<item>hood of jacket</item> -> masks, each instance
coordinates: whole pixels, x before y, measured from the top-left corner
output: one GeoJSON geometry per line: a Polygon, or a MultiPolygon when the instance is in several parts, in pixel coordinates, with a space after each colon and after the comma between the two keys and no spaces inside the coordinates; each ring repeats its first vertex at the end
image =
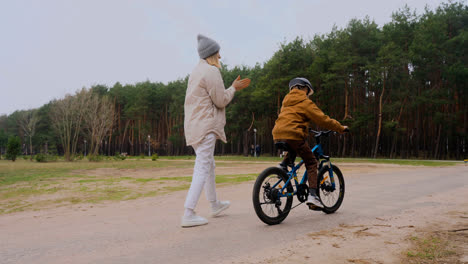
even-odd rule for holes
{"type": "Polygon", "coordinates": [[[283,101],[283,106],[286,107],[293,106],[298,104],[306,100],[310,100],[309,99],[306,93],[307,92],[298,89],[293,89],[287,94],[283,101]]]}

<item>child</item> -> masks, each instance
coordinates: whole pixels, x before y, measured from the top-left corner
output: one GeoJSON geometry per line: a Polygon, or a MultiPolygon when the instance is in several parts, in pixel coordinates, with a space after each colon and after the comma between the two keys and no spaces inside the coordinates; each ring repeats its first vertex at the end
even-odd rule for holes
{"type": "Polygon", "coordinates": [[[294,163],[296,153],[303,159],[308,173],[309,193],[307,204],[312,208],[323,208],[323,205],[316,194],[317,186],[317,161],[308,144],[307,139],[309,122],[313,122],[322,127],[342,133],[350,131],[347,126],[343,126],[337,121],[324,114],[308,97],[313,94],[314,90],[311,84],[306,78],[293,78],[289,83],[290,92],[287,94],[282,103],[281,111],[276,121],[272,132],[275,143],[280,141],[288,143],[290,150],[280,165],[282,168],[286,168],[288,164],[294,163]]]}

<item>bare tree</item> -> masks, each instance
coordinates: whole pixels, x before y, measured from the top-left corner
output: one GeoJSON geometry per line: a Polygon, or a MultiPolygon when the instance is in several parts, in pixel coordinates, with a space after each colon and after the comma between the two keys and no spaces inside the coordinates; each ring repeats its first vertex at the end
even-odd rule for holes
{"type": "Polygon", "coordinates": [[[72,156],[76,154],[78,139],[82,129],[83,120],[91,99],[91,92],[84,88],[77,92],[74,96],[70,95],[66,95],[64,99],[53,101],[50,112],[50,116],[52,121],[52,125],[54,129],[59,136],[64,150],[65,159],[68,161],[72,161],[72,156]]]}
{"type": "Polygon", "coordinates": [[[69,108],[73,99],[71,95],[66,95],[64,99],[52,101],[50,112],[50,117],[52,122],[52,126],[55,131],[60,138],[66,160],[70,160],[71,139],[71,135],[73,127],[71,115],[69,108]]]}
{"type": "Polygon", "coordinates": [[[39,119],[37,112],[37,110],[31,110],[29,111],[24,111],[21,115],[20,119],[19,120],[19,125],[23,131],[25,136],[29,138],[29,144],[30,160],[32,160],[33,148],[32,142],[32,138],[34,135],[36,130],[36,126],[39,119]]]}
{"type": "Polygon", "coordinates": [[[114,124],[115,114],[115,110],[113,102],[106,96],[101,97],[97,94],[93,94],[90,98],[87,110],[84,119],[84,124],[85,132],[87,136],[90,140],[90,155],[98,155],[102,142],[104,138],[112,128],[114,124]]]}

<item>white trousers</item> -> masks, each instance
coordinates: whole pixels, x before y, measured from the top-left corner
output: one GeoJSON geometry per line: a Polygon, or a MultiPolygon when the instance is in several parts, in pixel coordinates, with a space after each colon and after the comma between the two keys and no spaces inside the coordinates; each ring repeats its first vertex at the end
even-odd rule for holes
{"type": "Polygon", "coordinates": [[[210,133],[198,144],[193,146],[196,154],[196,157],[191,185],[187,195],[184,207],[188,209],[194,210],[200,197],[203,187],[205,188],[205,194],[208,201],[212,202],[216,202],[215,175],[215,167],[214,152],[216,140],[216,136],[214,133],[210,133]]]}

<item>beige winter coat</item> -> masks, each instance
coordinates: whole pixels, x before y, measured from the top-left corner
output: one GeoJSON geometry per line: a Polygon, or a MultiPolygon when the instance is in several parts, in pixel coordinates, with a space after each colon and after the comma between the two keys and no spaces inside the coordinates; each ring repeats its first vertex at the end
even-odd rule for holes
{"type": "Polygon", "coordinates": [[[187,145],[195,145],[201,141],[207,134],[212,132],[221,140],[226,143],[226,136],[224,131],[224,127],[226,122],[225,113],[225,107],[230,103],[234,96],[236,89],[232,87],[225,89],[221,74],[218,68],[210,65],[202,58],[189,77],[184,106],[185,115],[184,126],[186,141],[187,145]]]}

